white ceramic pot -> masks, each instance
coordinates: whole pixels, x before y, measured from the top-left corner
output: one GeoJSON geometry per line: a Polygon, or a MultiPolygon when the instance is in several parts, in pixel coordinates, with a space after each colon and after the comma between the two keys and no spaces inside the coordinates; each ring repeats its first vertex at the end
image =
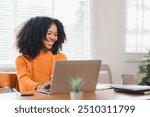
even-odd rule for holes
{"type": "Polygon", "coordinates": [[[81,100],[82,98],[83,92],[70,92],[70,99],[73,100],[81,100]]]}

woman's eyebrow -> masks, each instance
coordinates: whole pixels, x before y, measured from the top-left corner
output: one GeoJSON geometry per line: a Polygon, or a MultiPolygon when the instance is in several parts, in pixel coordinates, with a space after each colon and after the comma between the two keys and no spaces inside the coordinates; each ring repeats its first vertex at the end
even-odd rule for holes
{"type": "MultiPolygon", "coordinates": [[[[49,29],[47,32],[52,32],[54,31],[49,29]]],[[[58,31],[54,32],[57,33],[58,33],[58,31]]]]}

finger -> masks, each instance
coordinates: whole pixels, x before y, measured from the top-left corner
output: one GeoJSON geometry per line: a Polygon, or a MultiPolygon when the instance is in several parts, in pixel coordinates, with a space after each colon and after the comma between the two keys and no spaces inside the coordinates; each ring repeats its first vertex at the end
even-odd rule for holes
{"type": "Polygon", "coordinates": [[[51,80],[47,82],[50,86],[51,84],[51,80]]]}

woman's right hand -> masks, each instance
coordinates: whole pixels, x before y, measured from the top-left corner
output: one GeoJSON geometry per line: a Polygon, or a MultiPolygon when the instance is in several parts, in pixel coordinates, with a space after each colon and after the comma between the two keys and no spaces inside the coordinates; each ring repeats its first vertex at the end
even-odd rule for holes
{"type": "Polygon", "coordinates": [[[37,85],[36,90],[43,89],[49,89],[51,85],[51,81],[50,81],[46,82],[47,83],[37,85]]]}

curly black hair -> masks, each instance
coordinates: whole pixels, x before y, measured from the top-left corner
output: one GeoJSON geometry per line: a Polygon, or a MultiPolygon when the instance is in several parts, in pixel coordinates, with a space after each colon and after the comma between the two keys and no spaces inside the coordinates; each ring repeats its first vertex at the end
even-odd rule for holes
{"type": "Polygon", "coordinates": [[[66,39],[66,36],[63,25],[58,19],[42,16],[36,16],[38,17],[33,17],[28,20],[25,22],[23,24],[18,31],[16,35],[16,45],[18,50],[19,48],[19,53],[20,53],[32,59],[34,59],[40,52],[43,46],[42,41],[45,37],[46,38],[47,31],[51,26],[52,24],[56,24],[57,28],[58,38],[57,40],[52,47],[50,51],[54,54],[56,54],[62,50],[62,45],[66,39]]]}

